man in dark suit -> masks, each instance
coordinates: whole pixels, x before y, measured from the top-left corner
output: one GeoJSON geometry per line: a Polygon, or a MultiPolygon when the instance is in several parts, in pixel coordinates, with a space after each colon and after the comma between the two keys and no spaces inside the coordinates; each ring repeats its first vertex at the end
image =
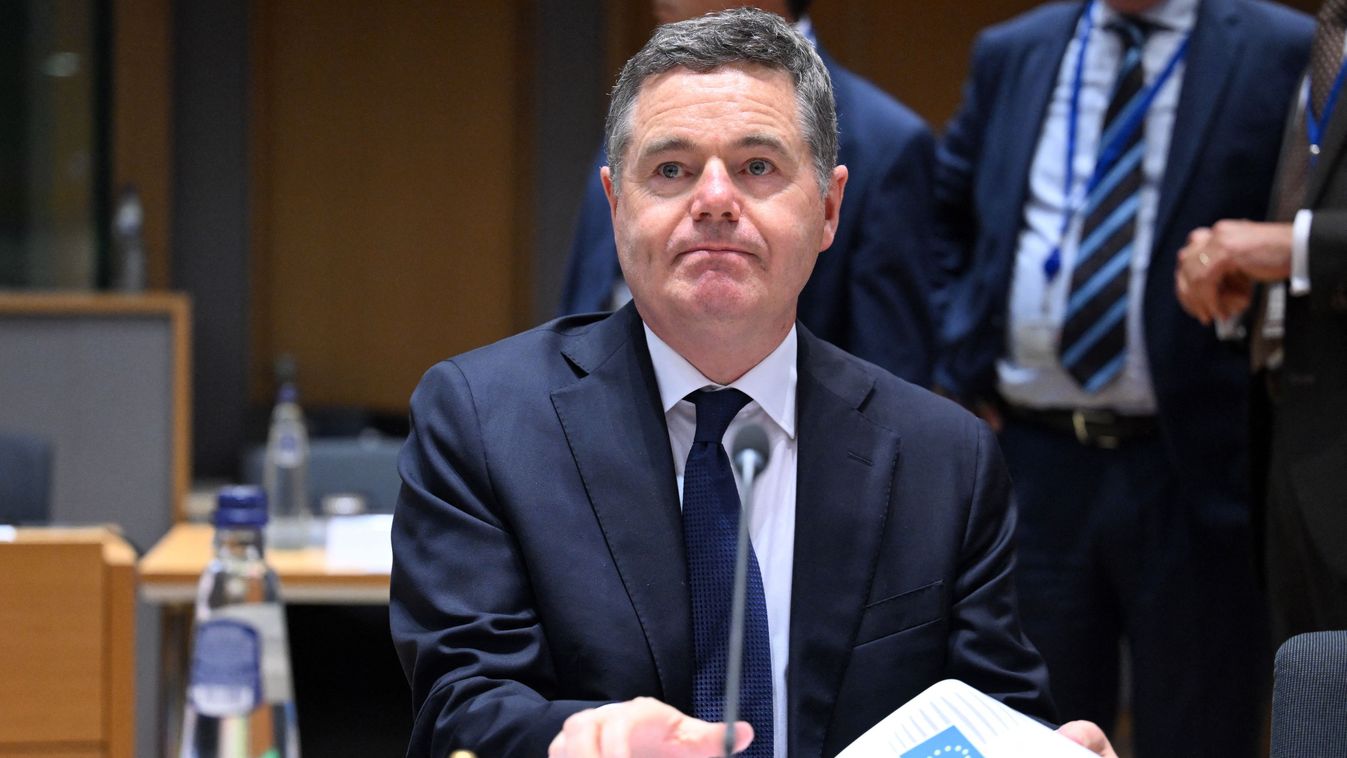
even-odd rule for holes
{"type": "Polygon", "coordinates": [[[1347,162],[1347,106],[1335,101],[1343,64],[1344,27],[1347,23],[1347,1],[1331,0],[1321,7],[1309,74],[1288,118],[1272,211],[1274,221],[1262,223],[1232,218],[1194,232],[1181,255],[1175,281],[1182,305],[1205,324],[1250,310],[1255,283],[1264,284],[1251,327],[1255,366],[1260,372],[1253,397],[1272,412],[1269,428],[1255,428],[1255,438],[1266,446],[1258,469],[1266,474],[1262,553],[1278,641],[1300,633],[1347,628],[1347,418],[1347,162]]]}
{"type": "MultiPolygon", "coordinates": [[[[745,512],[751,538],[741,714],[733,742],[751,755],[833,755],[892,710],[939,679],[957,677],[1026,713],[1051,717],[1043,666],[1020,632],[1011,578],[1013,517],[1004,470],[990,432],[968,413],[814,337],[796,321],[795,303],[818,255],[834,237],[848,171],[836,163],[836,123],[825,69],[807,41],[772,13],[743,9],[662,27],[622,71],[609,109],[606,187],[632,303],[613,314],[564,318],[431,368],[412,398],[412,431],[399,465],[404,481],[394,521],[390,617],[395,644],[413,690],[415,721],[410,755],[441,755],[463,746],[491,756],[704,755],[720,753],[730,567],[740,508],[723,442],[750,425],[760,429],[770,454],[745,512]]],[[[1108,755],[1098,727],[1078,724],[1063,731],[1108,755]]]]}
{"type": "Polygon", "coordinates": [[[1255,754],[1268,663],[1265,612],[1247,563],[1248,511],[1245,359],[1234,346],[1183,314],[1172,291],[1173,261],[1189,230],[1223,217],[1258,217],[1264,212],[1277,156],[1281,117],[1308,51],[1310,21],[1296,12],[1257,0],[1099,0],[1083,3],[1049,3],[981,34],[962,103],[937,154],[937,228],[957,256],[945,266],[960,273],[943,326],[937,383],[982,412],[999,429],[1020,510],[1018,585],[1027,634],[1044,655],[1059,708],[1110,725],[1116,714],[1120,638],[1128,641],[1138,756],[1255,754]]]}
{"type": "MultiPolygon", "coordinates": [[[[799,300],[799,319],[818,336],[911,382],[928,385],[933,355],[934,326],[928,292],[931,279],[930,194],[934,140],[923,119],[866,80],[844,69],[819,47],[833,84],[840,132],[839,161],[849,167],[848,196],[831,248],[819,260],[799,300]]],[[[609,209],[598,174],[607,161],[601,149],[589,177],[571,250],[560,309],[561,315],[610,310],[626,301],[627,291],[618,264],[609,209]]],[[[662,22],[682,20],[712,10],[744,4],[721,0],[655,0],[656,17],[662,22]]],[[[814,42],[805,0],[770,0],[753,4],[792,20],[814,42]]]]}

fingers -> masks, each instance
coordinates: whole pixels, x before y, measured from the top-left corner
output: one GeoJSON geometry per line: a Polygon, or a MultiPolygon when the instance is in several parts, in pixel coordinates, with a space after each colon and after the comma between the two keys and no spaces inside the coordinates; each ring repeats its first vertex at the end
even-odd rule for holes
{"type": "MultiPolygon", "coordinates": [[[[714,724],[687,717],[676,734],[674,740],[685,752],[677,753],[690,758],[721,754],[723,750],[725,727],[723,723],[714,724]]],[[[735,738],[733,752],[737,753],[743,751],[753,739],[754,735],[751,725],[742,720],[735,723],[735,738]]]]}
{"type": "Polygon", "coordinates": [[[1073,721],[1059,726],[1058,733],[1090,750],[1096,754],[1105,758],[1118,758],[1105,734],[1095,723],[1087,721],[1073,721]]]}
{"type": "Polygon", "coordinates": [[[1236,222],[1221,221],[1217,223],[1216,229],[1198,228],[1189,233],[1188,244],[1178,252],[1175,274],[1175,293],[1182,308],[1205,325],[1210,324],[1213,319],[1227,317],[1226,309],[1236,304],[1239,298],[1222,300],[1231,278],[1242,276],[1230,268],[1230,251],[1222,240],[1230,235],[1230,225],[1236,222]]]}
{"type": "Polygon", "coordinates": [[[592,709],[579,712],[567,718],[561,731],[549,746],[548,753],[549,758],[594,758],[600,755],[598,748],[599,725],[600,721],[599,713],[601,709],[592,709]]]}
{"type": "Polygon", "coordinates": [[[1187,247],[1180,251],[1175,273],[1175,292],[1181,306],[1191,315],[1207,325],[1213,316],[1211,299],[1205,292],[1208,285],[1202,275],[1203,269],[1209,267],[1210,257],[1198,247],[1187,247]]]}
{"type": "MultiPolygon", "coordinates": [[[[548,747],[549,758],[631,758],[635,756],[663,756],[669,758],[701,758],[723,752],[725,729],[723,724],[712,724],[688,716],[668,705],[650,698],[639,698],[628,702],[612,704],[574,714],[566,720],[561,731],[548,747]]],[[[744,721],[735,724],[735,752],[744,750],[753,738],[752,727],[744,721]]]]}

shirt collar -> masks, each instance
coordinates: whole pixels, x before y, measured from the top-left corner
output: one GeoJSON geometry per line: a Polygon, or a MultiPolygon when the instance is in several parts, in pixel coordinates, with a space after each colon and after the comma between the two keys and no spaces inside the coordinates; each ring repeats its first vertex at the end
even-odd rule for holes
{"type": "MultiPolygon", "coordinates": [[[[1166,0],[1139,15],[1139,17],[1154,24],[1159,28],[1172,31],[1186,32],[1192,29],[1195,25],[1199,0],[1166,0]]],[[[1102,29],[1109,21],[1121,16],[1103,0],[1095,0],[1093,13],[1096,26],[1102,29]]]]}
{"type": "Polygon", "coordinates": [[[789,332],[776,349],[741,377],[728,385],[720,385],[707,378],[694,366],[659,338],[648,326],[643,324],[646,339],[661,399],[663,413],[667,414],[678,402],[694,391],[708,387],[732,387],[746,393],[792,440],[795,435],[795,424],[798,343],[796,326],[792,326],[789,332]]]}

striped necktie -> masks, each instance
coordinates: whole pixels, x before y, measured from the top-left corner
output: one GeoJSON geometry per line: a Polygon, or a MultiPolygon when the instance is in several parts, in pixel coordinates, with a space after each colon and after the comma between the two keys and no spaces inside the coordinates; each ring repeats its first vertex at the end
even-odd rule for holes
{"type": "Polygon", "coordinates": [[[1120,374],[1126,357],[1126,321],[1130,267],[1136,228],[1140,189],[1143,183],[1144,125],[1143,101],[1144,73],[1141,54],[1150,25],[1138,19],[1122,16],[1108,24],[1108,29],[1120,35],[1123,45],[1118,72],[1101,131],[1100,151],[1117,143],[1116,158],[1094,185],[1083,206],[1084,217],[1059,348],[1061,363],[1087,393],[1102,390],[1120,374]]]}
{"type": "MultiPolygon", "coordinates": [[[[686,398],[697,407],[696,429],[684,472],[683,527],[689,575],[695,660],[693,702],[693,716],[712,723],[723,720],[729,632],[738,532],[741,507],[733,470],[721,441],[732,419],[749,401],[748,396],[736,389],[714,391],[697,390],[686,398]]],[[[749,551],[739,714],[754,727],[755,739],[741,755],[767,758],[773,755],[773,705],[771,656],[764,589],[759,565],[750,545],[749,551]]]]}

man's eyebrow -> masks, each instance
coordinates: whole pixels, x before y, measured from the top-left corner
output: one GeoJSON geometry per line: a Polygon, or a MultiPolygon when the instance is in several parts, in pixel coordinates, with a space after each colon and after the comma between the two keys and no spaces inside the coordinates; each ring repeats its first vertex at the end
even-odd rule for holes
{"type": "Polygon", "coordinates": [[[645,146],[642,152],[642,157],[647,158],[661,154],[672,152],[683,151],[692,149],[692,142],[682,137],[666,137],[657,139],[645,146]]]}
{"type": "Polygon", "coordinates": [[[774,135],[762,133],[758,133],[748,135],[739,140],[737,144],[741,147],[760,147],[767,148],[779,153],[786,154],[789,152],[784,142],[774,135]]]}
{"type": "MultiPolygon", "coordinates": [[[[641,157],[646,159],[667,153],[693,150],[695,146],[692,141],[683,137],[671,136],[654,140],[644,147],[641,153],[641,157]]],[[[736,142],[736,147],[743,148],[765,148],[781,154],[787,154],[789,150],[784,142],[776,136],[768,133],[755,133],[744,136],[736,142]]]]}

